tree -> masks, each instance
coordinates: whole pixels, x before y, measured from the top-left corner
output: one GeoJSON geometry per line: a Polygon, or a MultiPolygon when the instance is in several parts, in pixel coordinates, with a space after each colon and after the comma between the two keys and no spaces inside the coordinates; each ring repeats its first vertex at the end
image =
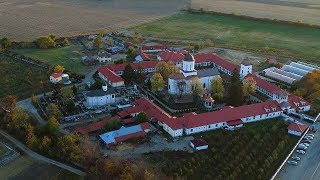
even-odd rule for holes
{"type": "Polygon", "coordinates": [[[37,43],[38,48],[45,49],[55,47],[55,45],[56,45],[54,40],[49,36],[43,36],[39,37],[36,41],[36,45],[37,43]]]}
{"type": "Polygon", "coordinates": [[[246,97],[250,96],[248,95],[255,92],[256,90],[256,81],[251,77],[244,79],[243,84],[243,95],[246,97]]]}
{"type": "Polygon", "coordinates": [[[94,39],[93,44],[93,46],[97,49],[101,49],[105,46],[104,45],[103,37],[99,35],[94,39]]]}
{"type": "Polygon", "coordinates": [[[165,84],[165,80],[164,82],[162,75],[160,73],[156,72],[155,72],[151,78],[151,87],[152,91],[158,91],[163,89],[165,84]]]}
{"type": "Polygon", "coordinates": [[[151,172],[147,170],[145,170],[144,173],[144,178],[142,179],[147,180],[152,180],[154,178],[154,174],[151,172]]]}
{"type": "Polygon", "coordinates": [[[1,39],[0,44],[1,42],[1,47],[4,49],[6,49],[10,47],[12,43],[10,39],[6,37],[5,37],[1,39]]]}
{"type": "Polygon", "coordinates": [[[51,117],[50,117],[46,125],[45,126],[46,132],[51,135],[56,135],[59,131],[59,123],[55,117],[53,116],[51,117]]]}
{"type": "Polygon", "coordinates": [[[44,153],[48,153],[49,150],[50,152],[50,147],[52,143],[52,139],[51,141],[50,137],[47,136],[43,136],[40,143],[40,150],[44,153]]]}
{"type": "Polygon", "coordinates": [[[65,69],[64,67],[60,65],[56,65],[54,68],[54,72],[58,73],[62,73],[65,69]]]}
{"type": "Polygon", "coordinates": [[[17,97],[16,96],[12,96],[10,95],[8,96],[7,96],[2,99],[2,103],[5,109],[10,109],[10,110],[14,108],[16,105],[17,101],[17,97]]]}
{"type": "Polygon", "coordinates": [[[231,85],[229,91],[229,95],[228,100],[229,104],[233,105],[234,106],[239,106],[243,104],[243,99],[244,101],[243,95],[243,91],[242,84],[240,78],[239,72],[235,69],[232,74],[231,79],[231,85]]]}
{"type": "Polygon", "coordinates": [[[64,47],[65,46],[69,46],[70,44],[69,40],[66,38],[64,38],[62,43],[64,47]]]}
{"type": "Polygon", "coordinates": [[[73,84],[72,89],[74,95],[77,94],[78,90],[78,88],[74,85],[73,84]]]}
{"type": "Polygon", "coordinates": [[[134,40],[136,44],[140,44],[142,41],[142,36],[138,35],[140,34],[135,33],[134,35],[133,33],[133,40],[134,40]]]}
{"type": "Polygon", "coordinates": [[[169,76],[174,73],[180,72],[179,71],[178,66],[177,68],[174,64],[170,64],[166,62],[162,61],[162,62],[157,63],[156,67],[156,71],[160,73],[165,81],[167,81],[169,76]]]}
{"type": "Polygon", "coordinates": [[[34,133],[34,127],[30,124],[28,124],[26,128],[26,143],[29,148],[33,148],[37,147],[38,141],[38,140],[34,133]]]}
{"type": "Polygon", "coordinates": [[[208,39],[204,42],[205,46],[211,47],[215,45],[214,44],[212,40],[211,39],[208,39]]]}
{"type": "Polygon", "coordinates": [[[116,119],[109,121],[104,127],[105,130],[107,131],[111,131],[119,129],[121,127],[121,123],[119,119],[116,119]]]}
{"type": "Polygon", "coordinates": [[[46,112],[48,117],[54,117],[59,118],[63,115],[62,114],[59,108],[56,104],[50,103],[47,107],[46,112]]]}
{"type": "Polygon", "coordinates": [[[134,47],[130,46],[125,52],[125,53],[127,56],[127,60],[132,61],[135,59],[136,55],[136,51],[135,51],[134,47]]]}
{"type": "Polygon", "coordinates": [[[70,161],[78,162],[82,162],[83,158],[83,153],[82,148],[78,145],[80,145],[80,137],[75,134],[69,134],[58,138],[57,143],[58,148],[59,146],[59,150],[57,156],[58,156],[63,159],[63,158],[70,161]]]}
{"type": "Polygon", "coordinates": [[[57,39],[55,35],[51,34],[48,36],[55,42],[57,39]]]}
{"type": "Polygon", "coordinates": [[[150,121],[149,120],[149,118],[148,118],[146,113],[144,112],[140,112],[135,118],[136,123],[139,124],[146,122],[150,121]]]}
{"type": "Polygon", "coordinates": [[[213,97],[216,101],[221,102],[223,98],[225,89],[224,88],[223,81],[221,77],[218,77],[214,79],[211,82],[211,93],[213,97]]]}
{"type": "Polygon", "coordinates": [[[125,67],[123,74],[123,77],[125,81],[127,84],[131,84],[132,80],[134,79],[135,73],[130,64],[127,64],[125,67]]]}
{"type": "Polygon", "coordinates": [[[31,101],[33,105],[38,105],[39,101],[39,100],[37,96],[33,94],[31,98],[31,101]]]}
{"type": "Polygon", "coordinates": [[[192,93],[195,95],[201,95],[201,93],[203,93],[202,83],[200,79],[198,77],[194,77],[192,78],[191,79],[191,85],[192,93]]]}
{"type": "Polygon", "coordinates": [[[71,88],[62,88],[60,91],[59,96],[60,96],[62,101],[65,103],[66,103],[72,100],[73,96],[74,96],[73,91],[71,88]]]}
{"type": "Polygon", "coordinates": [[[146,73],[145,73],[143,68],[140,66],[139,66],[135,73],[135,82],[139,84],[143,84],[146,78],[146,73]]]}

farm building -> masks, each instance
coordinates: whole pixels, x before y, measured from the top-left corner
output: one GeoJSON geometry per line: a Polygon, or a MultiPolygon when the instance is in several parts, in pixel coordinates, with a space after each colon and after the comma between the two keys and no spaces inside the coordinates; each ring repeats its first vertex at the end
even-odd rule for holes
{"type": "Polygon", "coordinates": [[[135,138],[142,137],[146,136],[147,134],[150,130],[150,126],[148,122],[146,122],[141,124],[129,127],[124,127],[123,125],[120,129],[108,132],[101,135],[100,136],[102,142],[109,146],[110,145],[126,141],[127,140],[135,138]]]}
{"type": "Polygon", "coordinates": [[[61,81],[62,79],[62,73],[53,73],[50,77],[50,82],[54,84],[55,84],[61,81]]]}
{"type": "Polygon", "coordinates": [[[266,76],[279,81],[289,84],[292,84],[298,80],[293,78],[292,78],[283,74],[281,74],[272,70],[269,69],[271,68],[264,70],[266,76]]]}
{"type": "Polygon", "coordinates": [[[101,90],[92,90],[86,93],[86,106],[89,107],[103,106],[107,104],[115,103],[115,90],[112,88],[108,88],[106,84],[104,84],[101,90]]]}
{"type": "Polygon", "coordinates": [[[165,45],[155,45],[151,46],[145,45],[141,45],[140,47],[140,51],[146,53],[155,53],[167,50],[167,46],[165,45]]]}
{"type": "Polygon", "coordinates": [[[308,130],[306,129],[310,129],[309,128],[308,126],[304,124],[298,123],[292,122],[294,123],[290,123],[287,129],[288,129],[288,133],[296,136],[303,136],[301,135],[308,130]]]}
{"type": "Polygon", "coordinates": [[[124,81],[122,77],[121,77],[113,71],[112,72],[109,68],[105,67],[99,67],[97,70],[99,74],[99,77],[109,84],[113,87],[119,87],[124,86],[124,81]]]}
{"type": "Polygon", "coordinates": [[[304,76],[310,71],[307,71],[303,69],[298,68],[290,65],[284,65],[282,68],[282,70],[294,73],[295,74],[302,76],[304,76]]]}
{"type": "Polygon", "coordinates": [[[198,150],[196,151],[208,149],[208,144],[205,140],[201,139],[194,139],[190,141],[190,145],[193,149],[198,150]]]}
{"type": "Polygon", "coordinates": [[[97,57],[96,59],[101,63],[102,63],[106,62],[111,61],[111,54],[110,54],[105,51],[102,50],[98,52],[97,57]]]}

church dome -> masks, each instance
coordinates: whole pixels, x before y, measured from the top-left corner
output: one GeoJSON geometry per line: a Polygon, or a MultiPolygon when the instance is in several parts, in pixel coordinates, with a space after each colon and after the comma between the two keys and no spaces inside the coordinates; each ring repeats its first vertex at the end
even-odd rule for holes
{"type": "Polygon", "coordinates": [[[186,55],[185,54],[184,61],[195,61],[194,56],[189,53],[186,55]]]}

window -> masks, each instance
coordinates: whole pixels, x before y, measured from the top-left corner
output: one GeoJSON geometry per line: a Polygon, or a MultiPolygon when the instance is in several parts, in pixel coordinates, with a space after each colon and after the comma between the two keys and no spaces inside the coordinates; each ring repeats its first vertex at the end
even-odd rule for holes
{"type": "Polygon", "coordinates": [[[168,87],[169,87],[170,90],[170,83],[168,87]]]}
{"type": "Polygon", "coordinates": [[[210,124],[208,127],[209,128],[211,128],[210,124]]]}
{"type": "Polygon", "coordinates": [[[193,132],[193,129],[189,130],[192,132],[193,132]]]}
{"type": "Polygon", "coordinates": [[[116,95],[112,95],[112,98],[116,97],[114,96],[116,95]]]}
{"type": "Polygon", "coordinates": [[[204,88],[206,88],[206,84],[204,82],[203,87],[204,88]]]}
{"type": "Polygon", "coordinates": [[[216,127],[218,127],[218,124],[215,124],[216,127]]]}

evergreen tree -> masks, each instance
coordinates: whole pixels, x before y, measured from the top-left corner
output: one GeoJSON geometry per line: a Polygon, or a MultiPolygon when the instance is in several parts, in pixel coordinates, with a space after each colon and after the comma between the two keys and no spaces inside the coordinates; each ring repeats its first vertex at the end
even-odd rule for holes
{"type": "Polygon", "coordinates": [[[125,68],[123,73],[123,77],[125,81],[127,84],[131,84],[132,81],[135,75],[135,73],[130,64],[127,64],[125,68]]]}
{"type": "Polygon", "coordinates": [[[231,79],[231,85],[229,91],[228,103],[231,105],[236,106],[241,106],[243,104],[244,98],[243,92],[242,83],[240,79],[240,75],[238,71],[235,69],[232,74],[231,79]]]}

